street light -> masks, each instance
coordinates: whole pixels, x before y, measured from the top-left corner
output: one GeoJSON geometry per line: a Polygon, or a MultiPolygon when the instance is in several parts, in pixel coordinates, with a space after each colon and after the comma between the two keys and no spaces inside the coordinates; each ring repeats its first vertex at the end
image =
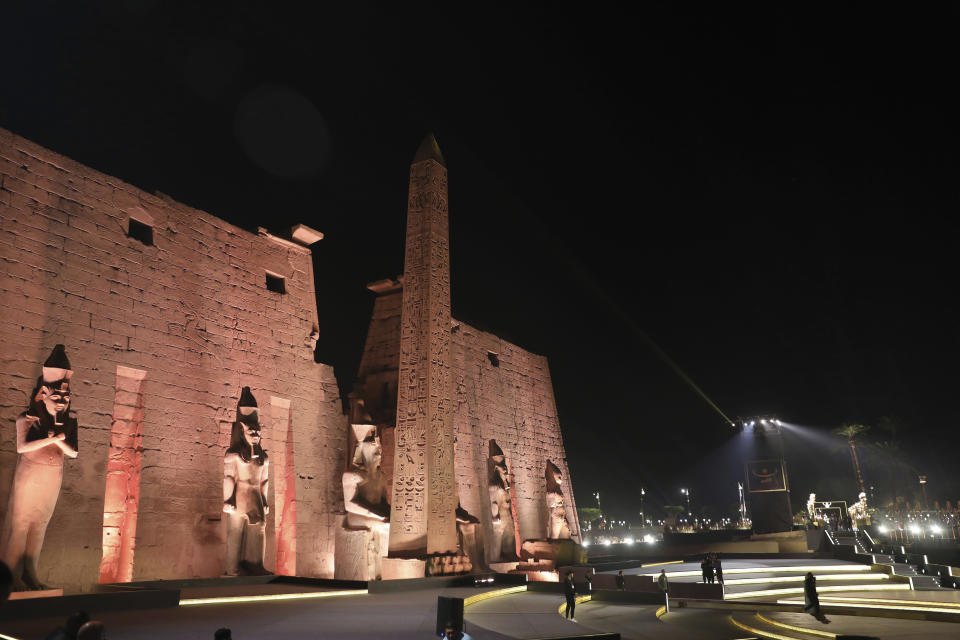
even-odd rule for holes
{"type": "Polygon", "coordinates": [[[644,505],[645,489],[641,487],[641,496],[640,500],[641,504],[640,516],[641,522],[641,527],[645,526],[645,518],[644,505]]]}
{"type": "Polygon", "coordinates": [[[926,488],[925,486],[927,482],[927,475],[919,475],[919,482],[921,486],[923,499],[923,506],[925,510],[927,507],[927,499],[926,488]]]}
{"type": "Polygon", "coordinates": [[[691,492],[687,489],[685,488],[681,488],[681,493],[686,496],[686,501],[687,511],[689,515],[690,509],[690,496],[691,492]]]}

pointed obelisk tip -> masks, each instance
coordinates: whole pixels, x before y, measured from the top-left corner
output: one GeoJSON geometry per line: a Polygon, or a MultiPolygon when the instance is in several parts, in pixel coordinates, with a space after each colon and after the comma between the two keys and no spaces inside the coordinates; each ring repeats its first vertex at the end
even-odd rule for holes
{"type": "Polygon", "coordinates": [[[441,152],[439,146],[433,133],[429,133],[420,144],[413,160],[413,164],[426,160],[433,159],[441,165],[445,167],[445,161],[441,152]]]}

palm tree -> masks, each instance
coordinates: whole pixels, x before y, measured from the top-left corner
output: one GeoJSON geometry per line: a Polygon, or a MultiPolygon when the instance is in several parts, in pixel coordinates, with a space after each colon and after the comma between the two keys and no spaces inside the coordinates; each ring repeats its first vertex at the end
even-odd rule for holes
{"type": "Polygon", "coordinates": [[[865,486],[856,449],[855,437],[860,434],[864,433],[870,429],[869,426],[861,424],[847,424],[832,431],[835,435],[847,438],[853,464],[860,492],[865,494],[865,486]]]}

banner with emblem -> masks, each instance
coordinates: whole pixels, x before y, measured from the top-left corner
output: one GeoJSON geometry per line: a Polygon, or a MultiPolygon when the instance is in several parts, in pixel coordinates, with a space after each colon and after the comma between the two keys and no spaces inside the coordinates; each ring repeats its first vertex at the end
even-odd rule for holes
{"type": "Polygon", "coordinates": [[[781,459],[768,459],[746,462],[746,474],[748,490],[751,493],[787,491],[788,489],[785,471],[781,459]]]}

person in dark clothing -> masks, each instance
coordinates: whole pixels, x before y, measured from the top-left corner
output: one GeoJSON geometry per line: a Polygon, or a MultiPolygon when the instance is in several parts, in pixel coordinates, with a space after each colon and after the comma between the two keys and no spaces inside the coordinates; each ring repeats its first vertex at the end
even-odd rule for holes
{"type": "Polygon", "coordinates": [[[816,580],[812,572],[807,572],[804,582],[804,598],[805,602],[804,611],[809,613],[822,623],[827,624],[830,622],[821,612],[818,594],[816,588],[816,580]]]}
{"type": "Polygon", "coordinates": [[[571,621],[576,622],[574,615],[576,600],[576,590],[574,582],[574,573],[572,570],[568,570],[565,579],[564,590],[566,602],[565,617],[571,621]]]}
{"type": "Polygon", "coordinates": [[[722,563],[718,554],[715,556],[713,566],[717,582],[722,586],[724,582],[722,570],[722,563]]]}
{"type": "Polygon", "coordinates": [[[215,631],[214,640],[232,640],[232,633],[230,628],[222,627],[215,631]]]}
{"type": "Polygon", "coordinates": [[[616,576],[616,585],[618,590],[625,590],[625,577],[621,569],[616,576]]]}
{"type": "Polygon", "coordinates": [[[11,593],[13,584],[13,577],[12,573],[5,563],[0,562],[0,606],[7,601],[11,593]]]}
{"type": "Polygon", "coordinates": [[[585,574],[586,589],[588,594],[592,594],[592,579],[589,573],[585,574]]]}
{"type": "Polygon", "coordinates": [[[704,584],[711,582],[713,577],[713,569],[710,563],[709,555],[704,557],[701,563],[702,579],[704,584]]]}
{"type": "Polygon", "coordinates": [[[90,616],[86,611],[80,610],[69,616],[66,621],[63,627],[59,627],[46,636],[46,640],[76,640],[80,628],[86,623],[90,621],[90,616]]]}

